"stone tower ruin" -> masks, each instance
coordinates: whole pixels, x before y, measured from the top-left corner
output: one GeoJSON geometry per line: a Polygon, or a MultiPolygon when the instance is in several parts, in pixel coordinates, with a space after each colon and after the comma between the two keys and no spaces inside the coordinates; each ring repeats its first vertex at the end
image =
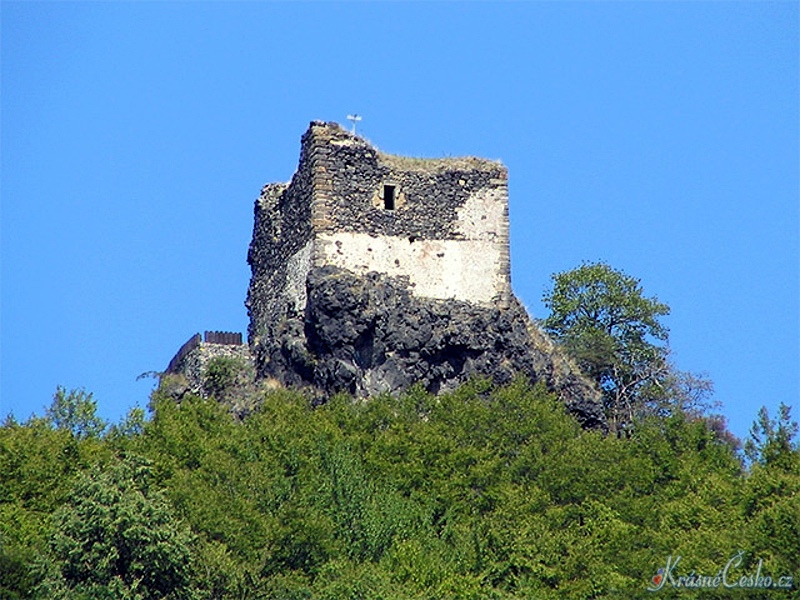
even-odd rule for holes
{"type": "Polygon", "coordinates": [[[334,266],[362,277],[371,271],[404,281],[414,297],[469,302],[481,306],[508,306],[511,293],[509,256],[507,170],[498,162],[474,158],[425,160],[386,155],[335,124],[313,122],[302,139],[300,164],[290,184],[268,184],[256,203],[254,235],[248,258],[253,274],[247,301],[251,319],[249,334],[251,342],[258,342],[276,322],[293,315],[302,315],[306,308],[306,279],[312,267],[334,266]]]}

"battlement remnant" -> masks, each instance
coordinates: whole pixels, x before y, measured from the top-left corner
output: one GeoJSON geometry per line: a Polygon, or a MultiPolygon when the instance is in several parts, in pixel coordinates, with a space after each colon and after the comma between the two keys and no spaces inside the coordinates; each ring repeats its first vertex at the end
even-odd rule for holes
{"type": "Polygon", "coordinates": [[[188,390],[196,394],[203,394],[203,382],[207,367],[214,358],[234,358],[239,360],[244,364],[252,364],[253,360],[248,346],[243,343],[242,334],[237,332],[205,331],[203,337],[198,333],[194,335],[182,346],[171,360],[165,372],[166,375],[180,374],[186,377],[188,390]]]}

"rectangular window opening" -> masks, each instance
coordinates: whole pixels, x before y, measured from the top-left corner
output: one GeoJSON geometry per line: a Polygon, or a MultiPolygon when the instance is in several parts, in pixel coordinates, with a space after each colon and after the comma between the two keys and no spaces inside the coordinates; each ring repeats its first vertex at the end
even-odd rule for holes
{"type": "Polygon", "coordinates": [[[387,210],[395,210],[395,186],[391,185],[384,185],[383,193],[384,207],[387,210]]]}

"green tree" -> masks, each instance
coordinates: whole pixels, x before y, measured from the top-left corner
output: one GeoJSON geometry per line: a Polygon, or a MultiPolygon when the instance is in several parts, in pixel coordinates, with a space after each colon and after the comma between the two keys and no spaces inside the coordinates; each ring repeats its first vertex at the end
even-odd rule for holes
{"type": "Polygon", "coordinates": [[[66,502],[55,514],[46,557],[41,564],[42,580],[37,589],[38,597],[51,599],[82,598],[118,598],[141,600],[172,598],[189,598],[194,595],[191,583],[192,572],[191,533],[175,517],[162,493],[152,487],[149,464],[142,459],[131,456],[110,468],[90,474],[82,474],[66,502]]]}
{"type": "Polygon", "coordinates": [[[91,393],[87,393],[83,390],[73,390],[67,391],[63,386],[58,386],[51,405],[46,409],[46,417],[56,428],[71,431],[76,437],[83,438],[100,436],[106,428],[106,422],[96,415],[97,405],[91,393]]]}
{"type": "Polygon", "coordinates": [[[611,429],[618,434],[624,431],[639,417],[647,413],[664,412],[668,400],[683,408],[683,404],[695,404],[712,390],[706,380],[678,372],[670,364],[667,344],[669,331],[659,320],[670,313],[669,307],[654,297],[645,296],[639,280],[602,262],[585,263],[576,269],[552,275],[553,287],[545,293],[543,301],[551,313],[542,323],[545,330],[559,342],[585,373],[593,379],[602,391],[605,410],[611,429]]]}
{"type": "Polygon", "coordinates": [[[32,417],[23,424],[9,418],[0,428],[0,598],[30,598],[36,579],[31,567],[46,545],[52,514],[63,504],[70,493],[76,478],[82,471],[112,459],[100,437],[78,438],[66,429],[57,429],[45,418],[32,417]]]}
{"type": "Polygon", "coordinates": [[[800,445],[797,440],[798,424],[792,420],[789,406],[781,403],[777,419],[771,418],[767,409],[762,407],[751,429],[751,436],[745,445],[746,455],[752,462],[743,487],[743,507],[746,518],[745,534],[747,541],[745,547],[750,550],[750,566],[754,569],[756,560],[761,559],[768,567],[771,575],[793,576],[795,582],[800,581],[800,566],[796,558],[800,555],[800,453],[800,445]]]}
{"type": "Polygon", "coordinates": [[[763,406],[759,411],[757,420],[753,424],[750,430],[750,437],[745,444],[745,454],[751,461],[770,466],[774,465],[781,466],[790,472],[800,464],[800,450],[795,439],[798,432],[798,423],[791,419],[791,407],[781,403],[777,420],[770,418],[767,408],[763,406]]]}
{"type": "Polygon", "coordinates": [[[112,440],[127,439],[140,435],[144,432],[145,418],[145,411],[140,407],[132,407],[128,412],[124,418],[119,423],[111,425],[106,436],[112,440]]]}

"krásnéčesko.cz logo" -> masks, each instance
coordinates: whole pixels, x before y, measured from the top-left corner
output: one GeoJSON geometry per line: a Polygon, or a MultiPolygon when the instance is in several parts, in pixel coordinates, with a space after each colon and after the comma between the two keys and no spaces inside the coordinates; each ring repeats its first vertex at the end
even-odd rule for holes
{"type": "Polygon", "coordinates": [[[647,588],[648,591],[655,592],[667,586],[677,588],[716,588],[767,589],[791,589],[793,585],[793,577],[788,575],[776,577],[763,574],[763,560],[759,559],[758,563],[754,570],[746,571],[741,568],[745,554],[744,551],[739,551],[714,575],[707,575],[699,574],[693,571],[681,575],[678,566],[683,557],[668,556],[665,568],[659,568],[647,588]]]}

